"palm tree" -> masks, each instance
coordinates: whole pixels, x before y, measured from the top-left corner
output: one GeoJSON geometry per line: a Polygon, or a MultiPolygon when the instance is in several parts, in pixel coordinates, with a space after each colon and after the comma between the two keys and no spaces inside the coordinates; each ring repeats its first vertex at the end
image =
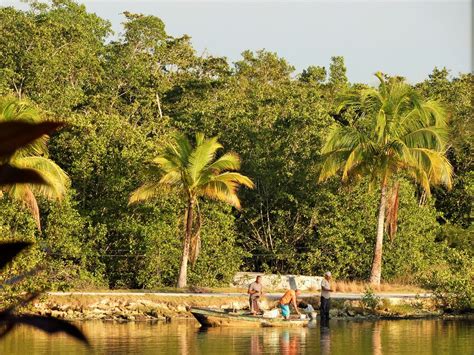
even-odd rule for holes
{"type": "Polygon", "coordinates": [[[380,186],[380,200],[378,212],[377,231],[370,280],[372,284],[379,285],[381,276],[384,225],[388,200],[393,204],[389,208],[390,213],[387,217],[387,226],[390,234],[395,232],[393,225],[396,221],[396,208],[398,204],[398,190],[397,177],[401,174],[405,174],[413,178],[422,188],[428,197],[430,193],[430,185],[444,184],[449,188],[452,182],[452,167],[445,155],[447,136],[447,116],[440,103],[433,100],[423,100],[417,92],[400,77],[386,79],[382,73],[376,73],[380,83],[378,88],[368,88],[342,95],[337,110],[338,114],[349,109],[356,113],[357,119],[353,125],[334,125],[322,149],[324,159],[319,178],[320,182],[342,171],[342,180],[346,183],[351,177],[354,181],[362,177],[368,177],[371,187],[380,186]],[[393,191],[390,199],[390,193],[389,189],[393,191]]]}
{"type": "MultiPolygon", "coordinates": [[[[25,205],[31,212],[39,229],[41,229],[39,211],[36,195],[39,195],[51,200],[59,200],[63,198],[69,184],[69,180],[66,174],[58,165],[48,158],[47,142],[48,136],[44,135],[31,142],[15,151],[8,159],[10,165],[28,171],[32,171],[39,175],[43,182],[42,184],[22,183],[12,183],[1,187],[2,190],[10,195],[10,197],[19,201],[25,205]]],[[[42,120],[40,112],[27,102],[19,100],[13,97],[4,97],[0,99],[0,122],[23,122],[29,124],[40,124],[42,120]]]]}
{"type": "Polygon", "coordinates": [[[157,169],[152,179],[137,189],[131,194],[129,202],[132,203],[149,200],[159,195],[164,191],[174,190],[180,194],[187,204],[185,216],[185,233],[177,287],[182,288],[187,286],[187,272],[188,260],[194,263],[198,257],[200,246],[200,231],[201,221],[198,201],[201,196],[225,202],[240,209],[240,203],[237,193],[238,186],[243,185],[253,189],[253,183],[248,177],[236,172],[240,167],[240,157],[234,153],[226,153],[216,159],[216,152],[224,147],[217,141],[217,137],[205,139],[203,133],[197,133],[195,139],[194,147],[187,138],[181,135],[176,136],[174,143],[166,146],[162,155],[153,160],[154,165],[157,169]],[[194,215],[196,209],[196,222],[194,215]]]}

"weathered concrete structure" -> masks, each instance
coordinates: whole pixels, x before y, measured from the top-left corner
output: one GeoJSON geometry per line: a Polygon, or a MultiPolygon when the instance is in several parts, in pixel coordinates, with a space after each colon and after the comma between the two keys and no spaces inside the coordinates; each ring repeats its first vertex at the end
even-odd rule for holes
{"type": "Polygon", "coordinates": [[[271,290],[275,290],[298,289],[306,291],[316,291],[320,290],[323,277],[317,276],[286,275],[270,274],[251,272],[239,272],[234,276],[232,286],[240,288],[246,288],[250,283],[254,281],[257,276],[262,276],[262,281],[264,289],[271,290]]]}

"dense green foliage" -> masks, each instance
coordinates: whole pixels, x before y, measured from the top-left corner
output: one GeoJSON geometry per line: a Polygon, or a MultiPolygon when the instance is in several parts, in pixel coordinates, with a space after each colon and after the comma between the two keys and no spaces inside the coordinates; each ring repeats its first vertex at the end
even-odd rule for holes
{"type": "MultiPolygon", "coordinates": [[[[12,95],[30,100],[47,116],[65,120],[68,125],[52,137],[49,143],[49,155],[68,175],[71,181],[71,191],[61,204],[39,200],[43,231],[36,231],[32,217],[6,197],[1,198],[0,226],[2,239],[23,238],[40,241],[12,269],[41,262],[51,270],[61,270],[61,274],[51,273],[54,287],[97,286],[147,288],[174,284],[178,276],[186,203],[173,196],[162,197],[149,203],[128,207],[128,199],[131,192],[149,179],[148,162],[158,155],[178,131],[189,136],[202,131],[209,137],[217,135],[225,150],[238,153],[242,161],[241,172],[255,181],[255,190],[240,189],[238,193],[242,207],[240,211],[212,201],[200,203],[203,212],[201,255],[188,275],[191,283],[197,285],[225,285],[238,269],[287,273],[318,274],[329,268],[340,278],[368,278],[375,236],[378,198],[377,191],[368,192],[366,179],[350,187],[336,178],[318,184],[322,145],[334,121],[349,124],[356,119],[352,110],[336,115],[336,97],[348,88],[362,89],[368,86],[348,83],[343,58],[333,57],[329,68],[311,66],[299,74],[283,59],[267,51],[243,52],[241,60],[232,65],[224,58],[197,56],[187,36],[176,38],[169,36],[162,21],[156,17],[125,13],[124,34],[113,35],[108,23],[70,0],[54,0],[51,5],[35,4],[26,12],[6,7],[0,9],[0,96],[12,95]]],[[[451,132],[448,155],[455,172],[452,191],[440,187],[433,191],[433,198],[426,201],[422,192],[407,180],[400,180],[400,203],[397,235],[385,243],[383,279],[411,282],[437,264],[452,264],[454,256],[463,251],[469,261],[473,258],[472,200],[474,185],[472,162],[473,74],[465,74],[452,78],[446,70],[435,69],[427,80],[413,86],[422,96],[444,101],[449,112],[451,132]]]]}
{"type": "Polygon", "coordinates": [[[442,262],[420,274],[418,278],[420,283],[427,288],[432,289],[439,306],[447,311],[455,312],[462,311],[470,311],[474,310],[474,285],[472,281],[474,277],[474,265],[472,257],[467,253],[463,251],[453,250],[449,250],[447,258],[442,262]]]}

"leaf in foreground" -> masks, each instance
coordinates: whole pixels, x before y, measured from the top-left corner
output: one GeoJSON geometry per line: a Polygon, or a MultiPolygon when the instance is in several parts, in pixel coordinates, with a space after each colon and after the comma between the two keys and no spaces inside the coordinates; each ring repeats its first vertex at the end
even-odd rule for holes
{"type": "Polygon", "coordinates": [[[51,334],[63,332],[88,345],[89,345],[89,341],[83,333],[78,327],[67,321],[52,317],[48,317],[33,315],[12,315],[8,313],[0,314],[0,322],[6,322],[6,329],[0,333],[0,338],[1,338],[8,334],[16,325],[23,324],[35,327],[48,333],[51,334]]]}
{"type": "Polygon", "coordinates": [[[11,185],[23,183],[26,184],[46,184],[46,182],[42,176],[36,171],[32,169],[14,167],[14,166],[8,164],[0,165],[0,185],[11,185]]]}
{"type": "Polygon", "coordinates": [[[10,243],[0,243],[0,268],[2,268],[8,263],[14,259],[20,252],[32,244],[28,242],[12,242],[10,243]]]}
{"type": "Polygon", "coordinates": [[[50,122],[32,123],[21,121],[10,121],[6,122],[0,122],[0,156],[3,157],[11,155],[18,149],[30,143],[44,135],[54,131],[64,124],[60,122],[50,122]]]}

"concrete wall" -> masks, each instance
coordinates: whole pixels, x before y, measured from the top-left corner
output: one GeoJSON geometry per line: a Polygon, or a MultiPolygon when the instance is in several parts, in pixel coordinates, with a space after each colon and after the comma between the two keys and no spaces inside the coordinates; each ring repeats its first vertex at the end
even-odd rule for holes
{"type": "Polygon", "coordinates": [[[269,290],[276,290],[295,289],[316,291],[320,290],[323,277],[317,276],[284,275],[270,274],[247,272],[239,272],[234,276],[232,286],[240,288],[246,288],[255,280],[258,275],[262,276],[262,281],[264,289],[269,290]]]}

